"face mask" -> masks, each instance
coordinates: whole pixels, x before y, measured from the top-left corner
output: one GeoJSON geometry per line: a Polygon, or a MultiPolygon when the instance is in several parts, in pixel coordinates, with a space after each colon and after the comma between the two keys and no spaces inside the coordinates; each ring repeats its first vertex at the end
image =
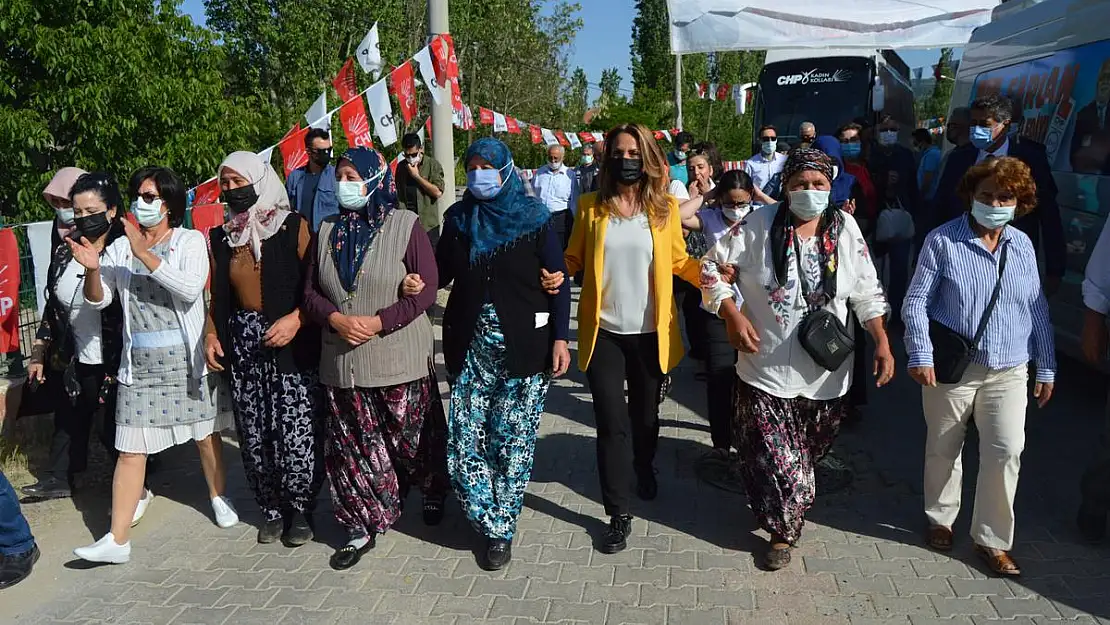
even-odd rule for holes
{"type": "Polygon", "coordinates": [[[331,148],[324,150],[314,150],[312,153],[312,157],[313,163],[322,168],[330,164],[332,155],[331,148]]]}
{"type": "Polygon", "coordinates": [[[684,162],[687,158],[687,153],[683,151],[675,150],[674,154],[676,158],[679,162],[684,162]]]}
{"type": "Polygon", "coordinates": [[[247,185],[241,187],[227,190],[222,192],[223,200],[228,206],[231,213],[236,214],[242,213],[249,209],[258,201],[258,197],[253,185],[247,185]]]}
{"type": "Polygon", "coordinates": [[[494,198],[499,194],[504,185],[504,182],[501,176],[501,171],[508,169],[511,173],[514,162],[510,161],[505,167],[499,170],[491,169],[476,169],[467,172],[467,188],[477,199],[488,200],[494,198]]]}
{"type": "Polygon", "coordinates": [[[861,151],[861,143],[845,143],[841,145],[844,158],[853,159],[859,158],[861,151]]]}
{"type": "Polygon", "coordinates": [[[765,155],[771,155],[776,151],[777,147],[777,138],[776,140],[764,141],[762,143],[762,153],[765,155]]]}
{"type": "Polygon", "coordinates": [[[110,223],[105,212],[85,216],[75,219],[76,226],[82,235],[91,241],[99,238],[105,234],[110,228],[110,223]]]}
{"type": "Polygon", "coordinates": [[[420,164],[421,160],[421,154],[418,154],[410,156],[406,156],[406,159],[409,164],[416,166],[420,164]]]}
{"type": "Polygon", "coordinates": [[[370,198],[368,194],[363,195],[363,189],[366,183],[362,181],[339,181],[337,184],[336,193],[337,201],[342,208],[353,211],[356,211],[366,206],[370,198]]]}
{"type": "Polygon", "coordinates": [[[884,130],[879,132],[879,144],[886,146],[891,146],[898,142],[898,130],[884,130]]]}
{"type": "Polygon", "coordinates": [[[619,182],[626,185],[633,185],[639,182],[643,178],[642,159],[635,159],[618,157],[614,157],[610,160],[612,168],[616,171],[616,176],[619,182]]]}
{"type": "Polygon", "coordinates": [[[563,163],[560,161],[556,161],[554,162],[549,162],[550,169],[555,172],[561,171],[563,163]]]}
{"type": "Polygon", "coordinates": [[[66,208],[62,209],[55,209],[56,215],[59,223],[69,226],[71,226],[75,223],[74,216],[74,212],[72,208],[66,208]]]}
{"type": "Polygon", "coordinates": [[[739,204],[735,205],[728,205],[722,206],[722,213],[729,221],[733,222],[740,221],[744,215],[750,210],[750,204],[739,204]]]}
{"type": "Polygon", "coordinates": [[[830,191],[812,190],[789,191],[789,209],[795,216],[804,221],[809,221],[817,217],[828,208],[830,191]]]}
{"type": "Polygon", "coordinates": [[[974,219],[983,227],[992,230],[998,229],[1013,220],[1015,214],[1016,206],[993,206],[982,203],[978,201],[973,201],[971,212],[974,219]]]}
{"type": "Polygon", "coordinates": [[[157,199],[150,203],[146,203],[141,197],[132,202],[131,211],[141,227],[148,228],[156,226],[164,220],[166,216],[161,210],[163,203],[162,199],[157,199]]]}
{"type": "Polygon", "coordinates": [[[970,137],[971,143],[978,149],[985,150],[994,142],[993,129],[989,127],[975,126],[971,128],[970,137]]]}

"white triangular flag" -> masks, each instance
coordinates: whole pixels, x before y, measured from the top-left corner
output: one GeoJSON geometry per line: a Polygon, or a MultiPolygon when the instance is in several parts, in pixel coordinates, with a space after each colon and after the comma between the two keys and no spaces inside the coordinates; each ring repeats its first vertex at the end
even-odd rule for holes
{"type": "Polygon", "coordinates": [[[376,22],[359,45],[357,49],[356,57],[360,65],[366,73],[371,73],[375,81],[380,74],[383,66],[379,44],[378,25],[376,22]]]}
{"type": "Polygon", "coordinates": [[[576,133],[572,132],[565,132],[565,135],[572,149],[581,149],[582,145],[576,133]]]}
{"type": "Polygon", "coordinates": [[[273,150],[276,146],[273,145],[257,153],[258,157],[266,164],[270,164],[273,150]]]}
{"type": "Polygon", "coordinates": [[[425,128],[422,124],[420,128],[417,133],[417,134],[421,142],[421,146],[425,144],[425,128]]]}
{"type": "Polygon", "coordinates": [[[504,133],[508,131],[507,121],[504,114],[495,111],[493,114],[494,118],[493,129],[494,132],[499,132],[504,133]]]}
{"type": "Polygon", "coordinates": [[[328,114],[326,92],[324,92],[310,107],[305,114],[305,118],[311,128],[318,128],[330,130],[330,117],[328,114]]]}
{"type": "Polygon", "coordinates": [[[421,77],[436,104],[440,103],[442,97],[441,88],[435,78],[435,70],[430,52],[430,47],[426,46],[415,55],[414,59],[417,63],[421,77]]]}
{"type": "Polygon", "coordinates": [[[662,132],[667,142],[673,142],[673,140],[671,134],[669,130],[663,130],[662,132]]]}
{"type": "Polygon", "coordinates": [[[604,133],[600,132],[594,132],[593,135],[595,142],[603,142],[604,140],[604,133]]]}
{"type": "Polygon", "coordinates": [[[397,132],[392,112],[386,80],[382,79],[373,84],[366,92],[366,96],[375,125],[375,133],[381,141],[383,147],[391,145],[397,141],[397,132]]]}
{"type": "Polygon", "coordinates": [[[545,143],[547,146],[560,145],[559,141],[551,130],[545,128],[541,128],[541,133],[545,143]]]}

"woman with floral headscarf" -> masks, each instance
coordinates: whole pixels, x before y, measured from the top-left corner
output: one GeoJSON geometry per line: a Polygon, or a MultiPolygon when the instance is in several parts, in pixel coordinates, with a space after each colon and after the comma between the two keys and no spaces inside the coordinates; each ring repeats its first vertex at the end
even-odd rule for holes
{"type": "Polygon", "coordinates": [[[223,198],[232,216],[227,224],[211,231],[211,299],[206,328],[205,352],[209,369],[228,372],[245,474],[263,516],[257,539],[262,544],[281,540],[290,548],[305,544],[314,537],[310,519],[323,478],[318,412],[319,394],[316,371],[319,363],[319,334],[300,308],[303,290],[303,262],[312,236],[308,222],[290,209],[286,192],[272,167],[252,152],[234,152],[225,159],[218,171],[223,198]]]}
{"type": "MultiPolygon", "coordinates": [[[[741,475],[750,504],[761,527],[772,536],[762,564],[773,571],[787,566],[815,494],[815,464],[831,447],[847,405],[845,398],[851,382],[852,363],[844,345],[837,343],[833,352],[843,360],[832,370],[832,358],[818,361],[813,342],[801,338],[810,318],[832,325],[835,319],[850,336],[854,332],[845,326],[850,308],[874,339],[874,371],[880,387],[893,376],[894,363],[883,322],[888,308],[864,239],[853,217],[839,209],[830,198],[834,176],[832,161],[823,153],[810,147],[792,150],[782,173],[787,199],[749,213],[739,235],[721,240],[702,262],[702,290],[708,309],[725,319],[731,341],[739,348],[733,432],[741,459],[741,475]],[[733,286],[720,279],[721,266],[731,266],[744,305],[737,305],[733,286]]],[[[854,349],[863,349],[857,338],[854,349]]]]}
{"type": "Polygon", "coordinates": [[[432,246],[415,213],[396,209],[396,188],[387,162],[376,150],[355,147],[341,156],[336,169],[339,214],[322,222],[305,285],[305,310],[323,328],[319,375],[327,395],[325,413],[325,461],[337,521],[348,532],[349,542],[335,552],[330,563],[337,571],[353,567],[375,544],[376,535],[386,532],[399,518],[410,485],[424,489],[426,523],[438,523],[447,486],[442,432],[445,428],[443,409],[431,363],[434,341],[431,322],[425,313],[435,300],[434,289],[412,296],[401,294],[401,283],[408,274],[418,274],[424,282],[436,284],[439,280],[432,246]],[[429,515],[428,501],[440,504],[429,515]]]}
{"type": "Polygon", "coordinates": [[[506,144],[488,137],[472,144],[466,152],[467,194],[447,211],[437,251],[440,288],[454,283],[444,316],[443,341],[446,367],[452,382],[448,462],[454,490],[470,522],[488,541],[479,565],[488,570],[498,570],[511,560],[511,543],[533,465],[536,436],[551,377],[565,374],[570,362],[568,344],[570,309],[569,284],[562,284],[555,295],[549,295],[536,279],[542,269],[565,273],[562,246],[550,224],[550,212],[539,199],[528,195],[506,144]]]}

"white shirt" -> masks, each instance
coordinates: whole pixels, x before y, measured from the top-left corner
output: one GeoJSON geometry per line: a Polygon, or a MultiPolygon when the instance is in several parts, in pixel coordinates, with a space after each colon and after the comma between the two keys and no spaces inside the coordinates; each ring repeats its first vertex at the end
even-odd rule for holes
{"type": "MultiPolygon", "coordinates": [[[[170,238],[169,250],[156,270],[149,275],[174,296],[172,301],[178,321],[185,334],[184,344],[194,350],[191,369],[192,377],[199,379],[208,374],[204,356],[203,332],[205,321],[204,291],[209,273],[209,256],[205,236],[198,231],[175,227],[170,238]]],[[[106,251],[101,260],[100,274],[104,298],[99,302],[88,302],[94,310],[107,309],[118,293],[124,313],[123,345],[118,380],[123,385],[132,385],[131,357],[132,331],[129,307],[133,255],[127,237],[119,237],[106,251]]]]}
{"type": "Polygon", "coordinates": [[[603,271],[601,289],[601,308],[599,320],[600,328],[616,334],[639,334],[655,332],[655,298],[653,277],[653,240],[646,214],[640,213],[627,219],[611,217],[605,234],[603,271]]]}
{"type": "Polygon", "coordinates": [[[782,172],[787,159],[787,155],[776,152],[769,159],[761,153],[755,155],[746,161],[744,167],[745,172],[752,178],[755,188],[763,190],[767,183],[777,174],[782,172]]]}
{"type": "Polygon", "coordinates": [[[68,312],[69,321],[75,344],[75,352],[80,363],[90,365],[102,364],[101,325],[101,313],[87,305],[81,291],[83,289],[85,268],[72,258],[58,279],[56,286],[56,296],[68,312]]]}
{"type": "Polygon", "coordinates": [[[576,209],[579,187],[576,174],[564,164],[556,172],[549,163],[537,170],[532,178],[532,185],[537,195],[553,214],[570,209],[573,213],[576,209]]]}
{"type": "Polygon", "coordinates": [[[671,180],[668,186],[668,193],[678,199],[680,203],[690,199],[688,187],[679,180],[671,180]]]}
{"type": "MultiPolygon", "coordinates": [[[[774,204],[752,211],[737,234],[720,240],[710,251],[702,262],[703,299],[711,313],[717,314],[721,302],[734,296],[732,288],[719,277],[718,263],[734,265],[737,269],[736,281],[744,300],[744,312],[755,327],[761,341],[758,354],[739,353],[736,367],[737,374],[745,382],[776,397],[827,400],[842,397],[849,391],[853,359],[848,359],[838,371],[830,372],[817,364],[802,347],[796,330],[808,311],[798,280],[798,264],[792,263],[787,266],[787,287],[778,287],[770,252],[772,223],[780,205],[774,204]]],[[[854,218],[844,214],[844,226],[837,243],[838,261],[836,297],[825,307],[846,324],[850,306],[862,323],[887,314],[889,309],[863,236],[854,218]]],[[[818,277],[817,237],[803,243],[803,266],[808,276],[807,285],[812,285],[818,277]]],[[[863,349],[862,337],[857,337],[857,349],[863,349]]]]}
{"type": "Polygon", "coordinates": [[[1008,137],[999,148],[993,152],[989,152],[985,150],[979,150],[978,156],[976,162],[977,165],[989,157],[995,157],[999,158],[1008,156],[1009,143],[1009,139],[1008,137]]]}

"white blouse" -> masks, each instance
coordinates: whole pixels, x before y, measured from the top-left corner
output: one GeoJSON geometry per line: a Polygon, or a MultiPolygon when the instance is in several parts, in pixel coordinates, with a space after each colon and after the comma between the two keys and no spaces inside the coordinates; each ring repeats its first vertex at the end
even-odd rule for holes
{"type": "Polygon", "coordinates": [[[629,218],[611,217],[605,235],[599,325],[601,329],[617,334],[641,334],[655,332],[655,299],[653,275],[653,240],[647,216],[643,212],[629,218]]]}
{"type": "Polygon", "coordinates": [[[102,364],[101,321],[101,312],[86,304],[82,291],[86,269],[72,258],[58,279],[56,287],[56,295],[67,313],[74,340],[76,356],[81,364],[92,365],[102,364]]]}
{"type": "MultiPolygon", "coordinates": [[[[771,227],[780,204],[773,204],[758,209],[747,216],[737,234],[720,240],[702,260],[702,283],[703,301],[707,309],[716,315],[723,300],[734,298],[733,289],[719,277],[718,264],[736,266],[736,281],[744,302],[744,312],[758,333],[761,342],[757,354],[740,353],[736,365],[737,374],[745,382],[776,397],[787,398],[803,397],[815,400],[829,400],[844,396],[850,387],[852,363],[851,357],[836,371],[830,372],[816,363],[802,347],[797,337],[797,327],[807,313],[795,262],[787,266],[787,286],[778,286],[772,262],[771,227]]],[[[865,240],[854,218],[844,213],[844,225],[837,244],[838,259],[836,296],[826,307],[854,332],[854,324],[847,324],[849,305],[862,323],[888,314],[889,309],[865,240]]],[[[821,275],[815,237],[802,242],[802,265],[807,275],[806,284],[811,290],[821,275]]],[[[862,349],[862,337],[857,337],[857,349],[862,349]]]]}

